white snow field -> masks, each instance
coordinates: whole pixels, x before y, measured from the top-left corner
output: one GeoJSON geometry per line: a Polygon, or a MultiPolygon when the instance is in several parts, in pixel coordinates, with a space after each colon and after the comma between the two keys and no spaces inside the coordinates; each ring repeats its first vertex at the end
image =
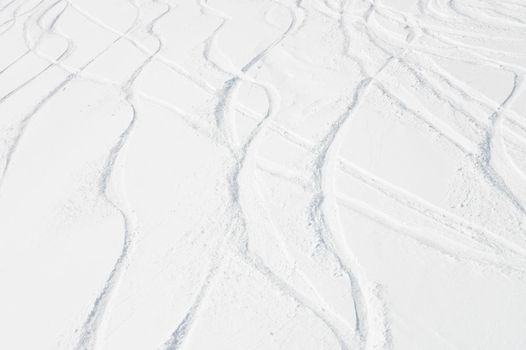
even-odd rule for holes
{"type": "Polygon", "coordinates": [[[526,0],[0,0],[0,350],[519,350],[526,348],[526,0]]]}

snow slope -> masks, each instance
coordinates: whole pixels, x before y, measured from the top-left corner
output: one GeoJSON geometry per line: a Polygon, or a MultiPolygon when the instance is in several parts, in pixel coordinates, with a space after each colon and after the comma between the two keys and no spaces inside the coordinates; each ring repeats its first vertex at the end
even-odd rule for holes
{"type": "Polygon", "coordinates": [[[407,350],[526,350],[526,1],[517,0],[0,0],[0,349],[143,350],[256,350],[386,349],[407,350]]]}

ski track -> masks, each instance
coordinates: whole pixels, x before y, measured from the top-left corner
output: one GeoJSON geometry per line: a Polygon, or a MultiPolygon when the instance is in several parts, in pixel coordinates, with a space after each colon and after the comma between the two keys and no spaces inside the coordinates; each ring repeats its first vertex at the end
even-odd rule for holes
{"type": "MultiPolygon", "coordinates": [[[[77,302],[68,319],[55,319],[61,329],[41,327],[45,340],[41,348],[88,350],[156,348],[162,350],[201,349],[208,335],[213,349],[292,349],[294,342],[276,327],[283,323],[302,329],[297,348],[328,349],[404,349],[409,334],[400,329],[428,332],[450,348],[481,349],[465,345],[462,333],[409,322],[395,282],[410,275],[388,276],[389,254],[429,257],[429,267],[435,262],[482,278],[508,281],[514,294],[524,293],[526,265],[526,124],[524,117],[526,58],[526,4],[516,1],[467,0],[418,0],[395,3],[377,0],[263,0],[259,1],[181,0],[121,0],[110,4],[77,0],[9,0],[0,3],[0,46],[11,58],[0,60],[0,113],[6,110],[0,129],[0,228],[2,241],[33,250],[40,233],[18,233],[7,218],[13,199],[9,186],[16,188],[30,143],[48,110],[67,88],[81,82],[112,92],[108,98],[128,109],[128,117],[101,156],[93,193],[108,208],[105,214],[82,208],[102,220],[108,217],[120,222],[121,231],[106,232],[108,242],[121,241],[118,254],[105,250],[106,270],[77,302]],[[186,178],[200,198],[202,228],[165,227],[175,238],[160,243],[151,238],[155,227],[176,216],[178,223],[197,214],[192,204],[197,198],[170,198],[182,205],[166,207],[165,219],[149,221],[132,185],[139,180],[158,182],[147,166],[129,171],[139,150],[150,147],[140,136],[163,110],[180,125],[174,138],[190,139],[217,153],[214,157],[195,149],[201,165],[178,163],[172,154],[193,154],[180,140],[176,148],[150,154],[151,159],[194,169],[195,180],[186,178]],[[367,137],[353,139],[377,126],[376,153],[390,141],[382,122],[407,133],[412,149],[435,149],[457,168],[455,177],[407,180],[397,173],[407,165],[402,154],[391,174],[376,160],[366,160],[367,137]],[[139,298],[145,287],[124,288],[141,282],[141,271],[163,280],[162,293],[139,298]],[[157,328],[133,317],[150,303],[165,302],[166,311],[147,319],[160,320],[157,328]],[[48,82],[41,97],[27,96],[23,107],[14,103],[51,73],[60,72],[62,79],[48,82]],[[106,57],[123,46],[136,54],[123,57],[104,74],[96,73],[106,57]],[[385,236],[397,244],[387,253],[369,249],[385,236]],[[261,293],[252,313],[239,306],[261,293]],[[447,180],[447,192],[437,197],[434,189],[447,180]],[[32,59],[42,67],[37,73],[24,65],[32,59]],[[198,183],[203,176],[214,178],[215,185],[198,183]],[[102,32],[88,40],[80,31],[102,32]],[[416,135],[433,146],[418,146],[416,135]],[[236,312],[251,319],[237,323],[236,312]],[[22,48],[9,48],[14,36],[22,48]],[[466,78],[468,68],[476,71],[473,80],[466,78]],[[416,184],[427,180],[428,193],[416,184]],[[20,80],[7,80],[17,71],[20,80]],[[490,73],[503,81],[491,82],[490,73]],[[113,78],[125,69],[125,78],[113,78]],[[247,291],[236,285],[253,285],[247,291]],[[57,40],[64,48],[56,51],[57,40]],[[76,17],[78,30],[71,24],[76,17]]],[[[509,323],[505,349],[519,349],[526,341],[509,323]]],[[[12,285],[18,264],[1,262],[0,271],[12,285]]],[[[0,348],[27,349],[30,339],[11,344],[0,338],[0,348]]],[[[33,334],[32,323],[25,329],[16,329],[13,334],[33,334]]],[[[79,96],[77,103],[91,105],[90,96],[79,96]]],[[[97,255],[97,247],[87,247],[83,254],[97,255]]],[[[443,314],[443,322],[455,322],[453,315],[443,314]]],[[[415,174],[425,166],[413,163],[415,174]]],[[[169,193],[177,181],[165,185],[169,193]]]]}

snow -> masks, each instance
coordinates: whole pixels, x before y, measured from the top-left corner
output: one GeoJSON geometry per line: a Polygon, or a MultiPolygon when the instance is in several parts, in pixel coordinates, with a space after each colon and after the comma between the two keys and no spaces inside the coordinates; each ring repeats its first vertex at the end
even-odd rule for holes
{"type": "Polygon", "coordinates": [[[0,328],[0,349],[136,350],[359,349],[365,350],[526,349],[526,85],[526,4],[521,0],[165,0],[0,0],[0,328]]]}

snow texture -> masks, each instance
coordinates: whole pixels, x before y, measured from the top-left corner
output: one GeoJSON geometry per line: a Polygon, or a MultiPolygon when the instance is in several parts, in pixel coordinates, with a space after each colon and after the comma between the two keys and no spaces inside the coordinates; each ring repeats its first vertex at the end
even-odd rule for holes
{"type": "Polygon", "coordinates": [[[526,349],[526,17],[526,1],[516,0],[0,0],[0,345],[4,350],[275,350],[522,350],[526,349]]]}

